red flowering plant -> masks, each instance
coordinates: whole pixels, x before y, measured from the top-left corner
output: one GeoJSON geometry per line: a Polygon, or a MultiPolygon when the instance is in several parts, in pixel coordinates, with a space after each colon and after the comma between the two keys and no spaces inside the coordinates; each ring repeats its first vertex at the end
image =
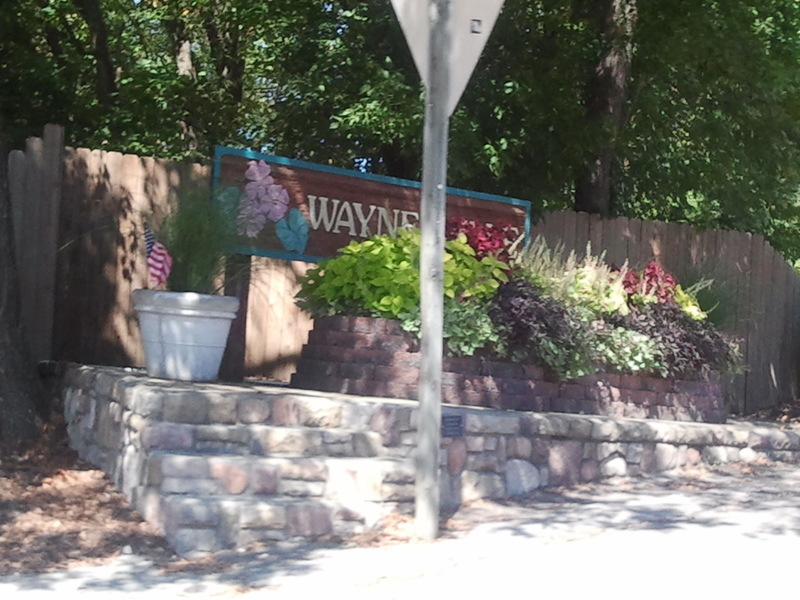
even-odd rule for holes
{"type": "Polygon", "coordinates": [[[518,237],[516,229],[505,222],[485,223],[463,217],[452,217],[447,219],[445,233],[447,241],[454,240],[462,233],[466,236],[467,242],[475,251],[478,261],[487,256],[492,256],[506,263],[510,263],[510,255],[511,249],[518,237]]]}

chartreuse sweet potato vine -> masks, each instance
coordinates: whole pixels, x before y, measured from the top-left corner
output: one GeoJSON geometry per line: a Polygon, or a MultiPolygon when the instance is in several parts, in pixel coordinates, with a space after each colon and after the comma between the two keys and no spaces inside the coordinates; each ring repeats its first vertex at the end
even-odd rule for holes
{"type": "MultiPolygon", "coordinates": [[[[298,304],[316,316],[341,314],[396,318],[412,313],[418,308],[420,300],[419,260],[420,252],[420,232],[416,229],[401,229],[395,237],[386,235],[373,237],[363,242],[353,242],[341,250],[336,257],[322,262],[302,278],[298,304]]],[[[453,300],[471,299],[477,301],[490,297],[502,282],[507,281],[508,266],[493,256],[478,258],[463,234],[445,243],[444,272],[444,293],[446,298],[453,300]]]]}

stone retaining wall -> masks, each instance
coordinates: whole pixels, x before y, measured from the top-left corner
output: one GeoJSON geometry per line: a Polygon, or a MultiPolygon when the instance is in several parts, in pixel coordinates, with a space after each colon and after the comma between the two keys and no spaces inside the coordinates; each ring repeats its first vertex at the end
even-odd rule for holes
{"type": "MultiPolygon", "coordinates": [[[[597,374],[562,382],[547,380],[543,369],[534,366],[468,358],[445,358],[443,366],[443,403],[528,411],[550,412],[717,423],[724,422],[726,416],[719,378],[715,376],[707,380],[676,380],[637,375],[597,374]]],[[[323,317],[316,320],[291,381],[294,387],[367,396],[416,399],[419,370],[419,355],[416,339],[402,330],[397,321],[359,317],[323,317]]]]}
{"type": "MultiPolygon", "coordinates": [[[[316,393],[264,385],[191,384],[152,379],[135,370],[69,365],[63,379],[62,392],[71,443],[84,459],[105,470],[147,520],[158,527],[180,553],[187,554],[245,545],[254,541],[345,534],[374,525],[382,516],[394,512],[408,512],[413,508],[417,402],[316,393]]],[[[749,425],[717,425],[562,414],[542,414],[453,406],[443,408],[443,417],[460,419],[451,436],[443,438],[440,457],[442,509],[454,509],[462,503],[479,498],[501,499],[523,496],[541,487],[568,485],[611,477],[654,473],[691,464],[800,458],[800,435],[792,431],[749,425]]]]}

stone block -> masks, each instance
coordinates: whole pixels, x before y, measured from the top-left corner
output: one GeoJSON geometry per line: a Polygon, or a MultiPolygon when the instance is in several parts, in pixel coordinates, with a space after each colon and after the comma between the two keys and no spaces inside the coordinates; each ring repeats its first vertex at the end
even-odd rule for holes
{"type": "Polygon", "coordinates": [[[384,471],[373,462],[354,461],[329,461],[329,474],[324,491],[325,498],[336,502],[356,512],[364,513],[364,503],[381,502],[382,488],[384,481],[384,471]]]}
{"type": "Polygon", "coordinates": [[[415,485],[406,483],[384,483],[381,487],[381,502],[412,502],[415,498],[415,485]]]}
{"type": "Polygon", "coordinates": [[[469,452],[480,452],[486,450],[486,438],[483,436],[468,436],[466,438],[467,448],[469,452]]]}
{"type": "Polygon", "coordinates": [[[590,458],[582,460],[580,467],[580,482],[591,482],[599,480],[601,476],[600,464],[595,458],[590,458]]]}
{"type": "Polygon", "coordinates": [[[644,450],[644,445],[641,443],[637,443],[633,442],[626,445],[625,454],[624,454],[626,462],[630,464],[634,464],[639,465],[641,462],[644,450]]]}
{"type": "Polygon", "coordinates": [[[254,453],[263,455],[282,454],[290,454],[304,456],[315,456],[321,453],[323,444],[321,432],[306,429],[259,426],[254,426],[251,431],[252,439],[252,449],[254,453]]]}
{"type": "Polygon", "coordinates": [[[244,493],[247,489],[250,483],[250,475],[249,466],[245,458],[217,456],[209,459],[209,465],[211,477],[219,482],[223,489],[229,494],[238,495],[244,493]]]}
{"type": "Polygon", "coordinates": [[[208,394],[208,400],[209,422],[212,424],[231,424],[236,423],[237,417],[237,398],[232,394],[208,394]]]}
{"type": "Polygon", "coordinates": [[[111,450],[117,451],[121,450],[123,443],[123,439],[121,411],[120,405],[113,403],[100,402],[98,405],[94,436],[95,442],[104,448],[111,450]]]}
{"type": "Polygon", "coordinates": [[[612,477],[622,477],[628,475],[628,465],[625,459],[620,456],[612,456],[609,458],[601,462],[599,466],[601,476],[605,478],[612,477]]]}
{"type": "Polygon", "coordinates": [[[643,445],[642,458],[640,464],[643,473],[654,473],[659,470],[656,458],[656,443],[646,443],[643,445]]]}
{"type": "Polygon", "coordinates": [[[164,421],[176,423],[201,424],[208,423],[209,415],[209,400],[206,394],[201,392],[187,392],[173,392],[165,394],[163,400],[163,412],[162,417],[164,421]]]}
{"type": "Polygon", "coordinates": [[[461,497],[464,502],[468,502],[484,498],[493,499],[503,498],[505,495],[505,490],[503,477],[494,473],[479,473],[467,471],[461,475],[461,497]]]}
{"type": "Polygon", "coordinates": [[[237,534],[236,545],[240,547],[245,547],[256,544],[285,541],[288,537],[283,529],[240,529],[237,534]]]}
{"type": "Polygon", "coordinates": [[[678,467],[678,447],[671,444],[656,444],[654,456],[655,461],[654,466],[656,471],[668,471],[678,467]]]}
{"type": "Polygon", "coordinates": [[[106,370],[97,371],[93,386],[92,386],[99,398],[114,398],[114,389],[118,379],[118,375],[116,373],[112,373],[106,370]]]}
{"type": "Polygon", "coordinates": [[[375,457],[383,454],[382,436],[374,432],[353,432],[352,437],[353,457],[375,457]]]}
{"type": "Polygon", "coordinates": [[[621,455],[623,451],[623,447],[621,443],[604,442],[597,444],[596,453],[596,460],[603,461],[613,455],[621,455]]]}
{"type": "MultiPolygon", "coordinates": [[[[369,428],[381,436],[383,445],[392,447],[399,445],[401,428],[400,417],[401,412],[397,408],[382,406],[372,416],[369,421],[369,428]]],[[[408,412],[408,417],[410,421],[410,412],[408,412]]]]}
{"type": "Polygon", "coordinates": [[[150,472],[153,477],[206,478],[210,477],[209,461],[208,457],[176,454],[151,454],[149,459],[150,467],[150,472]]]}
{"type": "Polygon", "coordinates": [[[273,495],[277,493],[279,480],[279,470],[277,466],[270,464],[261,464],[257,462],[251,466],[251,490],[253,494],[260,495],[273,495]]]}
{"type": "Polygon", "coordinates": [[[583,447],[580,442],[572,441],[558,441],[552,443],[550,448],[548,464],[551,485],[571,485],[580,482],[580,469],[583,458],[583,447]]]}
{"type": "Polygon", "coordinates": [[[739,459],[746,463],[752,463],[758,461],[760,457],[756,451],[748,447],[740,449],[739,454],[739,459]]]}
{"type": "Polygon", "coordinates": [[[440,508],[443,510],[455,510],[462,504],[461,490],[462,486],[461,481],[461,475],[452,476],[446,472],[442,472],[439,477],[440,499],[440,508]]]}
{"type": "Polygon", "coordinates": [[[308,427],[331,428],[343,426],[342,421],[342,402],[322,397],[312,397],[293,394],[285,394],[276,399],[274,406],[275,411],[280,402],[288,402],[293,403],[299,425],[308,427]]]}
{"type": "Polygon", "coordinates": [[[700,450],[696,448],[691,447],[687,447],[686,456],[686,464],[691,465],[699,465],[702,461],[702,455],[700,450]]]}
{"type": "Polygon", "coordinates": [[[482,453],[474,453],[468,454],[466,461],[465,469],[469,471],[482,472],[500,472],[503,467],[503,461],[498,457],[497,453],[491,452],[484,452],[482,453]]]}
{"type": "Polygon", "coordinates": [[[595,420],[591,420],[592,426],[592,432],[591,437],[595,440],[612,442],[621,439],[622,430],[618,423],[610,419],[595,420]]]}
{"type": "Polygon", "coordinates": [[[728,462],[728,455],[727,448],[722,446],[707,446],[702,449],[701,458],[703,462],[714,465],[728,462]]]}
{"type": "Polygon", "coordinates": [[[221,549],[221,542],[218,537],[215,529],[203,528],[182,527],[175,531],[168,539],[168,540],[178,555],[185,557],[189,557],[215,551],[221,549]]]}
{"type": "Polygon", "coordinates": [[[237,419],[240,423],[247,424],[265,424],[269,422],[271,411],[271,403],[267,397],[260,395],[251,395],[238,398],[236,412],[237,410],[237,419]]]}
{"type": "Polygon", "coordinates": [[[309,481],[325,481],[328,476],[328,468],[324,460],[317,459],[296,459],[292,460],[285,460],[274,462],[259,463],[262,464],[276,464],[279,470],[280,477],[283,479],[293,479],[309,481]]]}
{"type": "Polygon", "coordinates": [[[297,497],[321,497],[325,493],[326,483],[318,481],[306,481],[302,480],[280,479],[278,485],[278,495],[297,497]]]}
{"type": "Polygon", "coordinates": [[[179,424],[167,423],[150,423],[141,433],[141,440],[142,444],[145,448],[153,450],[157,449],[170,450],[185,450],[192,449],[194,442],[194,432],[192,426],[179,424]]]}
{"type": "Polygon", "coordinates": [[[240,525],[242,528],[259,529],[285,529],[287,522],[287,512],[286,507],[279,505],[274,505],[261,502],[262,503],[247,504],[243,505],[240,512],[240,525]]]}
{"type": "Polygon", "coordinates": [[[128,498],[132,498],[134,490],[143,484],[146,476],[145,469],[145,460],[142,452],[138,452],[133,446],[127,446],[123,453],[120,473],[121,479],[121,487],[124,495],[128,498]]]}
{"type": "Polygon", "coordinates": [[[521,436],[513,436],[507,439],[507,455],[512,458],[524,459],[526,460],[531,458],[533,448],[533,444],[528,438],[521,436]]]}
{"type": "Polygon", "coordinates": [[[310,538],[318,537],[329,534],[333,531],[332,514],[332,510],[327,507],[315,505],[295,505],[287,507],[287,511],[286,515],[287,521],[287,533],[291,536],[312,537],[310,538]]]}
{"type": "Polygon", "coordinates": [[[453,439],[448,445],[446,449],[446,460],[447,472],[452,476],[457,475],[463,471],[467,463],[468,451],[467,443],[462,439],[453,439]]]}
{"type": "Polygon", "coordinates": [[[163,494],[198,495],[214,495],[222,493],[224,491],[219,482],[209,479],[163,478],[160,484],[160,489],[163,494]]]}
{"type": "Polygon", "coordinates": [[[538,467],[546,466],[549,462],[550,446],[550,442],[544,439],[538,437],[531,440],[532,447],[531,456],[531,461],[538,467]]]}
{"type": "Polygon", "coordinates": [[[506,462],[505,467],[505,477],[506,491],[509,496],[523,496],[528,494],[539,487],[541,483],[538,469],[528,461],[517,459],[513,459],[506,462]]]}
{"type": "Polygon", "coordinates": [[[125,401],[130,410],[144,417],[156,419],[160,419],[162,414],[163,402],[163,392],[159,389],[144,385],[141,385],[128,389],[125,394],[125,401]]]}
{"type": "Polygon", "coordinates": [[[465,427],[467,433],[483,433],[494,434],[515,435],[520,433],[520,417],[515,415],[482,414],[468,413],[465,419],[465,427]]]}
{"type": "Polygon", "coordinates": [[[244,426],[213,424],[211,425],[200,425],[195,428],[195,437],[197,441],[211,441],[245,445],[250,442],[250,434],[248,428],[244,426]]]}
{"type": "Polygon", "coordinates": [[[550,486],[550,479],[549,470],[547,466],[537,466],[540,478],[540,487],[543,488],[550,486]]]}
{"type": "Polygon", "coordinates": [[[171,530],[185,526],[200,527],[204,526],[208,527],[218,525],[220,518],[220,507],[216,502],[195,498],[188,498],[174,496],[163,499],[163,516],[168,524],[167,529],[171,530]]]}

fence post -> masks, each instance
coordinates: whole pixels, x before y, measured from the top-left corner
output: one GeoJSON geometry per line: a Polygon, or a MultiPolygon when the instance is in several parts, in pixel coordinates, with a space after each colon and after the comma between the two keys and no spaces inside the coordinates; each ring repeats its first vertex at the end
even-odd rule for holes
{"type": "Polygon", "coordinates": [[[52,350],[56,257],[58,240],[64,144],[64,129],[56,125],[45,125],[43,138],[28,138],[25,153],[15,152],[9,156],[11,207],[14,231],[16,257],[20,283],[21,315],[32,358],[37,361],[52,359],[52,350]]]}

